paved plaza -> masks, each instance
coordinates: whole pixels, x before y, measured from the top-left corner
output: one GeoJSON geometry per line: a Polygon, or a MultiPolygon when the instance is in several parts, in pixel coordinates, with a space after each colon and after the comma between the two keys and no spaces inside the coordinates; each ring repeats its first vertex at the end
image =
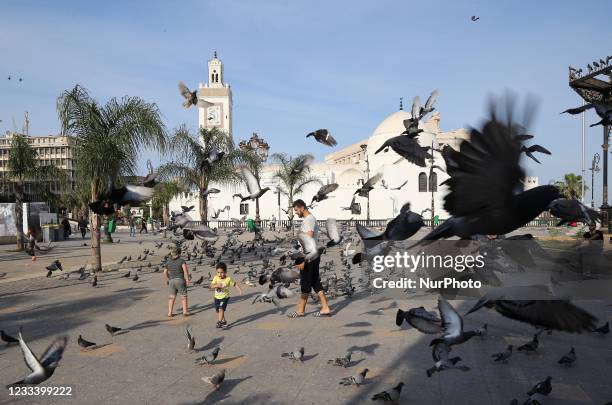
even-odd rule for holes
{"type": "MultiPolygon", "coordinates": [[[[40,354],[55,336],[68,333],[70,340],[62,362],[46,385],[74,387],[72,397],[12,397],[2,388],[0,403],[167,404],[222,403],[276,404],[367,403],[373,394],[404,381],[401,403],[462,404],[508,404],[512,398],[524,399],[524,393],[548,375],[553,376],[553,391],[547,403],[560,404],[602,404],[612,400],[612,344],[609,336],[554,334],[542,337],[539,353],[530,355],[516,353],[507,364],[492,363],[490,355],[503,350],[509,344],[519,345],[530,340],[534,329],[483,310],[466,318],[467,328],[489,324],[489,337],[476,338],[454,350],[471,369],[468,373],[453,370],[427,377],[425,371],[432,363],[428,337],[406,326],[395,327],[396,309],[422,305],[431,310],[436,304],[434,299],[392,299],[362,291],[349,298],[341,297],[331,301],[334,317],[292,319],[280,314],[271,303],[250,303],[255,295],[266,290],[265,286],[245,287],[244,295],[233,294],[227,316],[230,326],[222,330],[214,328],[216,320],[210,291],[200,286],[189,287],[191,318],[177,316],[169,320],[165,315],[167,293],[160,273],[152,272],[168,248],[155,249],[154,242],[162,240],[160,235],[138,235],[135,239],[119,232],[115,237],[120,243],[103,245],[103,263],[113,263],[125,255],[137,256],[145,249],[156,250],[150,264],[131,262],[121,270],[102,273],[96,288],[74,275],[65,280],[65,273],[85,264],[89,257],[89,248],[79,239],[57,243],[53,251],[32,263],[24,254],[9,253],[5,246],[0,256],[0,267],[9,274],[0,283],[0,328],[14,336],[20,326],[34,352],[40,354]],[[337,384],[342,377],[356,374],[366,367],[370,370],[364,385],[358,389],[337,384]],[[217,373],[222,367],[227,370],[226,380],[217,392],[200,379],[217,373]],[[212,366],[198,366],[194,360],[217,346],[221,347],[219,358],[212,366]],[[345,369],[328,365],[327,360],[344,355],[348,349],[354,352],[351,366],[345,369]],[[555,362],[573,346],[579,358],[572,368],[562,368],[555,362]],[[191,325],[196,339],[196,353],[186,352],[183,332],[186,325],[191,325]],[[63,261],[66,271],[46,278],[44,268],[55,257],[63,261]],[[304,363],[299,364],[280,357],[281,353],[298,349],[302,345],[305,349],[304,363]],[[98,345],[95,350],[81,351],[76,341],[79,334],[98,345]],[[121,277],[130,265],[134,270],[143,265],[138,281],[121,277]],[[105,322],[124,329],[128,332],[111,337],[104,328],[105,322]]],[[[0,346],[0,380],[3,385],[22,379],[27,372],[19,346],[0,346]]],[[[612,301],[580,303],[603,321],[612,319],[612,301]]],[[[208,260],[191,270],[194,279],[213,271],[208,260]]],[[[294,308],[295,298],[281,301],[284,311],[294,308]]],[[[470,303],[451,301],[463,313],[470,303]]],[[[230,266],[229,274],[241,281],[243,274],[232,275],[237,266],[230,266]]],[[[316,311],[316,305],[308,305],[307,314],[316,311]]],[[[243,234],[240,238],[247,241],[253,235],[243,234]]]]}

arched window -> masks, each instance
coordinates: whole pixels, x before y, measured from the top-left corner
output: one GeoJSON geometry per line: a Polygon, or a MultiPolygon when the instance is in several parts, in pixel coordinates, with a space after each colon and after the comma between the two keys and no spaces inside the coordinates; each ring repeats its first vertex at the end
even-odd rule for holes
{"type": "Polygon", "coordinates": [[[437,192],[437,173],[432,171],[430,175],[429,182],[429,192],[437,192]]]}
{"type": "Polygon", "coordinates": [[[218,83],[219,81],[219,77],[218,73],[216,74],[215,75],[215,82],[218,83]]]}
{"type": "Polygon", "coordinates": [[[427,176],[424,172],[420,172],[418,178],[418,186],[419,192],[426,192],[427,190],[427,176]]]}

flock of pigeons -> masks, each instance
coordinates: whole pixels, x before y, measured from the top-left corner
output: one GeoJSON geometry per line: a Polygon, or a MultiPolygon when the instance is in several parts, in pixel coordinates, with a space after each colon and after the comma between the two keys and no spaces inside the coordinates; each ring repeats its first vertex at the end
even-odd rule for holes
{"type": "MultiPolygon", "coordinates": [[[[444,148],[438,151],[418,144],[419,120],[434,109],[437,92],[433,92],[422,108],[417,96],[412,107],[412,117],[404,122],[405,132],[387,141],[376,153],[390,148],[412,163],[420,165],[433,153],[442,154],[449,177],[445,182],[449,190],[443,207],[452,216],[427,234],[418,243],[453,237],[472,239],[484,235],[502,235],[514,231],[548,210],[563,223],[570,221],[591,222],[598,219],[598,213],[586,207],[576,200],[563,198],[555,186],[547,185],[523,190],[524,173],[521,163],[521,155],[541,151],[545,148],[524,146],[524,142],[533,138],[512,116],[513,104],[510,100],[492,103],[488,117],[480,127],[471,130],[470,140],[462,143],[459,150],[444,148]]],[[[169,248],[180,247],[193,272],[198,273],[200,265],[213,267],[221,260],[229,264],[235,275],[243,274],[242,282],[250,286],[267,285],[267,291],[256,296],[252,303],[273,303],[280,312],[282,300],[292,297],[298,292],[299,274],[294,265],[338,251],[341,263],[322,261],[320,272],[324,289],[331,298],[353,296],[356,290],[370,288],[370,268],[357,275],[354,270],[363,261],[388,252],[393,243],[408,240],[424,226],[421,216],[411,211],[407,202],[381,233],[359,225],[352,229],[330,217],[326,222],[323,246],[307,234],[298,233],[296,238],[291,232],[267,241],[259,228],[251,242],[240,242],[238,236],[245,231],[240,227],[231,228],[223,245],[216,246],[220,232],[205,225],[194,226],[186,214],[194,207],[183,207],[165,231],[171,231],[169,248]],[[360,242],[364,245],[361,253],[350,247],[360,242]]],[[[598,327],[596,317],[567,300],[552,298],[544,301],[508,299],[500,289],[482,297],[466,315],[489,307],[503,316],[533,325],[537,330],[531,341],[517,348],[521,353],[538,351],[541,331],[559,331],[569,333],[591,332],[603,335],[609,333],[609,322],[598,327]]],[[[427,376],[453,369],[466,371],[470,369],[459,356],[451,357],[450,353],[476,336],[484,337],[488,334],[487,325],[477,330],[465,330],[463,317],[440,295],[436,312],[421,307],[398,311],[395,323],[400,326],[404,321],[422,333],[437,335],[431,342],[433,366],[426,370],[427,376]]],[[[14,384],[38,384],[51,377],[66,347],[67,336],[56,339],[41,357],[35,357],[23,339],[21,330],[17,340],[2,332],[1,339],[10,344],[19,343],[32,374],[14,384]]],[[[125,186],[117,189],[111,182],[92,208],[104,213],[106,209],[150,197],[156,174],[151,174],[142,186],[125,186]]],[[[537,404],[552,391],[552,378],[548,377],[528,391],[524,404],[537,404]]],[[[247,169],[240,168],[246,180],[249,196],[235,195],[242,200],[257,200],[267,191],[247,169]]],[[[372,400],[395,402],[399,400],[404,382],[372,396],[372,400]]],[[[311,199],[311,207],[324,201],[337,189],[338,184],[326,184],[311,199]]],[[[329,147],[337,143],[327,129],[320,129],[306,135],[329,147]]],[[[355,191],[355,196],[366,196],[383,177],[378,173],[355,191]]],[[[365,381],[368,368],[355,375],[342,379],[339,384],[359,386],[365,381]]],[[[198,364],[214,364],[221,348],[217,347],[197,360],[198,364]]],[[[569,366],[577,361],[576,349],[572,348],[558,360],[560,365],[569,366]]],[[[494,362],[509,362],[514,348],[510,346],[492,356],[494,362]]],[[[226,369],[204,380],[219,389],[225,379],[226,369]]],[[[280,355],[298,362],[304,361],[304,347],[280,355]]],[[[184,331],[188,351],[195,351],[195,337],[189,325],[184,331]]],[[[330,364],[347,368],[350,364],[350,351],[346,356],[330,360],[330,364]]],[[[209,287],[212,277],[210,272],[193,282],[194,286],[209,287]]],[[[212,165],[224,158],[221,152],[214,151],[204,165],[212,165]]],[[[83,350],[90,350],[97,345],[79,336],[78,343],[83,350]]],[[[48,274],[63,270],[60,261],[56,261],[47,266],[48,274]]],[[[125,276],[137,281],[139,270],[153,265],[149,262],[139,267],[133,276],[133,268],[125,276]]],[[[307,170],[312,158],[306,157],[295,170],[307,170]]],[[[111,336],[122,330],[117,327],[104,325],[111,336]]],[[[127,257],[116,263],[121,266],[132,261],[127,257]]],[[[155,252],[145,251],[139,263],[155,252]]],[[[79,280],[88,277],[81,268],[79,280]]],[[[156,249],[162,249],[164,242],[157,242],[156,249]]],[[[165,259],[151,271],[157,272],[165,259]]]]}

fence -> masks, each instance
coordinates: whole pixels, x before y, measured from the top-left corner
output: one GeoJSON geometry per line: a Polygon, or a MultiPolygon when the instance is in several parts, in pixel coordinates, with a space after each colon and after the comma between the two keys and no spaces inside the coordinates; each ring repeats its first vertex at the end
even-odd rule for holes
{"type": "MultiPolygon", "coordinates": [[[[370,228],[385,227],[391,219],[381,219],[359,220],[352,219],[348,220],[337,220],[338,226],[345,226],[349,228],[353,228],[358,224],[370,228]]],[[[211,228],[225,229],[228,228],[246,228],[246,221],[240,220],[209,220],[204,223],[211,228]]],[[[525,225],[524,227],[531,228],[541,228],[554,227],[559,220],[555,218],[536,218],[525,225]]],[[[287,220],[277,220],[276,225],[277,229],[291,228],[291,221],[287,220]]],[[[258,221],[258,226],[268,229],[270,228],[270,220],[265,219],[258,221]]],[[[423,219],[426,227],[431,227],[431,219],[423,219]]],[[[302,221],[297,219],[293,221],[293,226],[299,227],[302,221]]],[[[189,225],[195,226],[202,224],[202,221],[191,221],[189,225]]],[[[317,220],[319,227],[325,226],[326,220],[317,220]]],[[[445,219],[440,219],[439,224],[443,223],[445,219]]]]}

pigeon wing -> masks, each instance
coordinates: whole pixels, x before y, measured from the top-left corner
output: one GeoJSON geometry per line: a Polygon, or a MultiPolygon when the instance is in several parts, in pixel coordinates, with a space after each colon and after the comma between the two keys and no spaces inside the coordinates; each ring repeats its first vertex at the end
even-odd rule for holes
{"type": "Polygon", "coordinates": [[[242,166],[241,169],[240,169],[244,178],[250,195],[257,194],[261,190],[258,182],[254,175],[246,166],[242,166]]]}
{"type": "Polygon", "coordinates": [[[68,337],[66,336],[57,337],[45,351],[41,357],[41,365],[46,368],[49,367],[56,367],[61,359],[68,341],[68,337]]]}
{"type": "Polygon", "coordinates": [[[43,374],[44,372],[43,366],[41,364],[38,359],[31,350],[27,344],[23,339],[21,329],[19,331],[18,338],[21,350],[26,364],[30,370],[34,373],[39,374],[37,373],[43,374]]]}
{"type": "Polygon", "coordinates": [[[457,337],[461,335],[463,327],[463,320],[453,307],[443,298],[439,298],[438,303],[438,307],[442,321],[442,324],[446,332],[445,337],[457,337]]]}

